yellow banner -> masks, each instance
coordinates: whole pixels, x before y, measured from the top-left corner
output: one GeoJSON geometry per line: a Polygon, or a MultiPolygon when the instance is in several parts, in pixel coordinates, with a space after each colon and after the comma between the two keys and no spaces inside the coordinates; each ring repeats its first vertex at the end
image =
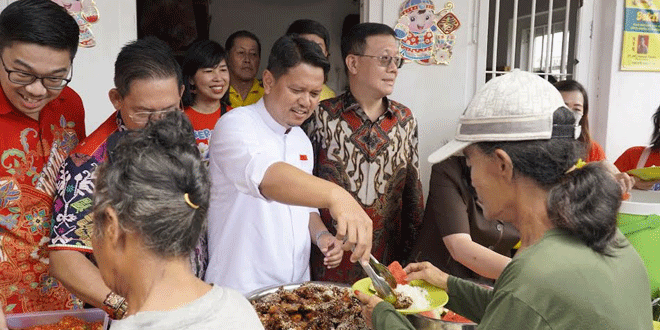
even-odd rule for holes
{"type": "Polygon", "coordinates": [[[660,71],[660,0],[626,0],[621,65],[621,70],[634,71],[660,71]]]}

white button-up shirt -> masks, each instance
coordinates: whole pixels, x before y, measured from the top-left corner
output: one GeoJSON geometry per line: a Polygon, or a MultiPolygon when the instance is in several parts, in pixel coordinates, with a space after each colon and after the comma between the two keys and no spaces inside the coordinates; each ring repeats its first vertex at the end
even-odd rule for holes
{"type": "Polygon", "coordinates": [[[214,130],[210,146],[210,160],[209,169],[212,182],[208,223],[209,262],[205,280],[235,289],[244,294],[263,287],[309,280],[309,262],[311,242],[308,226],[311,212],[319,212],[312,208],[288,205],[268,200],[260,194],[259,186],[268,167],[277,162],[285,162],[311,174],[313,169],[313,150],[309,139],[299,127],[291,128],[289,132],[272,118],[265,108],[263,99],[256,104],[234,109],[221,117],[214,130]]]}

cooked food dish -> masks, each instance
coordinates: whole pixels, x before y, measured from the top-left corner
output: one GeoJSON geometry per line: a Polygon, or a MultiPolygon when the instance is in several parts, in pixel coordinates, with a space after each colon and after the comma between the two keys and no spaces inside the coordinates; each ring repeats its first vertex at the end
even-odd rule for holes
{"type": "Polygon", "coordinates": [[[60,321],[54,324],[33,326],[27,328],[23,328],[23,330],[103,330],[103,321],[93,322],[87,322],[79,318],[70,316],[64,316],[60,321]]]}
{"type": "Polygon", "coordinates": [[[425,310],[429,309],[430,305],[427,298],[428,292],[426,289],[419,287],[412,286],[407,284],[399,284],[396,289],[394,289],[395,294],[397,297],[397,304],[394,305],[396,309],[402,309],[425,310]]]}
{"type": "Polygon", "coordinates": [[[266,330],[285,329],[296,329],[325,330],[329,329],[346,330],[356,330],[369,329],[361,315],[361,306],[359,301],[352,292],[350,288],[308,282],[293,290],[279,289],[274,293],[252,302],[263,325],[266,330]]]}

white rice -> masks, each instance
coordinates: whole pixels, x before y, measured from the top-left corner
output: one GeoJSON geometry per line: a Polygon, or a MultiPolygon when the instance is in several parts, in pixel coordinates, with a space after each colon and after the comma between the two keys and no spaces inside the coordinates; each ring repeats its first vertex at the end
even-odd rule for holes
{"type": "Polygon", "coordinates": [[[425,310],[429,309],[430,305],[427,299],[428,293],[426,289],[419,287],[406,284],[400,284],[396,287],[395,291],[403,295],[410,297],[413,301],[412,305],[407,310],[425,310]]]}

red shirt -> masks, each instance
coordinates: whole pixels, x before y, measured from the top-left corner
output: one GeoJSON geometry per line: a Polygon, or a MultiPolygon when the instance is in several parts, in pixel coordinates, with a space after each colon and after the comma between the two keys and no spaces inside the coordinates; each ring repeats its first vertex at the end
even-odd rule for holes
{"type": "MultiPolygon", "coordinates": [[[[629,170],[637,168],[637,164],[639,160],[642,153],[646,147],[642,146],[636,146],[628,149],[616,160],[614,164],[621,172],[625,172],[629,170]]],[[[649,155],[644,167],[660,166],[660,152],[654,152],[652,151],[649,155]]]]}
{"type": "Polygon", "coordinates": [[[606,157],[605,153],[603,149],[598,143],[593,140],[591,140],[591,142],[590,146],[588,150],[588,154],[587,158],[584,162],[596,162],[601,161],[606,159],[606,157]]]}
{"type": "Polygon", "coordinates": [[[198,112],[191,107],[186,107],[183,112],[189,117],[194,129],[195,138],[203,160],[208,163],[209,156],[208,152],[209,148],[209,142],[214,128],[221,115],[232,109],[230,106],[222,105],[215,112],[208,114],[198,112]]]}
{"type": "Polygon", "coordinates": [[[48,255],[47,244],[50,233],[52,205],[60,166],[69,153],[85,136],[84,111],[81,99],[72,89],[65,87],[57,98],[48,103],[40,112],[38,121],[26,116],[15,108],[6,97],[5,92],[0,93],[0,130],[3,136],[0,140],[1,159],[0,178],[0,269],[0,303],[4,308],[5,313],[16,313],[63,309],[71,309],[76,305],[81,307],[81,302],[73,297],[58,281],[48,275],[48,255]]]}

